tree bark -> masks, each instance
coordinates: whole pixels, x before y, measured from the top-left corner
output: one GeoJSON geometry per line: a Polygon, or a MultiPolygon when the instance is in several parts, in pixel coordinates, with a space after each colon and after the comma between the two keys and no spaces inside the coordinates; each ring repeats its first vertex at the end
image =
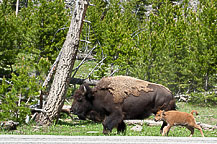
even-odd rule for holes
{"type": "Polygon", "coordinates": [[[71,77],[71,75],[74,64],[78,49],[79,45],[80,35],[82,28],[83,22],[88,5],[89,0],[77,0],[75,4],[75,6],[69,30],[67,34],[66,40],[63,45],[62,49],[62,53],[58,64],[56,70],[49,94],[47,100],[47,102],[43,108],[44,112],[40,113],[37,117],[37,122],[38,122],[42,125],[48,125],[52,124],[54,120],[56,120],[59,116],[61,110],[64,103],[65,97],[71,77]]]}

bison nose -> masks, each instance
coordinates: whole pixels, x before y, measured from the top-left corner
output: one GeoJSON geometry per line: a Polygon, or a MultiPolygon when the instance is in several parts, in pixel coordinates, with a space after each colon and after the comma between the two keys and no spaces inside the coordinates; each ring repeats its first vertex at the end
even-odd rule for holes
{"type": "Polygon", "coordinates": [[[74,114],[75,112],[71,107],[70,112],[70,113],[74,114]]]}
{"type": "Polygon", "coordinates": [[[71,109],[70,112],[75,115],[79,114],[78,113],[76,109],[71,109]]]}

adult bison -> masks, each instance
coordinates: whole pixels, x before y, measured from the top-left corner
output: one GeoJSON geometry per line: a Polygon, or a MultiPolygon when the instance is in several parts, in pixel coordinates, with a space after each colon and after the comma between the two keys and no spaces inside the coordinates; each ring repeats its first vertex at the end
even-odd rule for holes
{"type": "MultiPolygon", "coordinates": [[[[143,119],[149,117],[152,113],[156,114],[159,109],[166,110],[175,110],[175,100],[170,90],[162,85],[152,83],[134,78],[127,76],[116,76],[112,77],[106,77],[101,79],[93,89],[86,84],[81,85],[79,89],[75,91],[73,96],[74,100],[72,105],[71,110],[74,114],[78,115],[79,118],[84,119],[88,116],[98,114],[104,119],[102,123],[104,128],[103,133],[105,134],[112,131],[113,128],[116,127],[118,132],[122,132],[126,130],[126,126],[123,120],[139,119],[143,119]]],[[[161,133],[166,123],[164,122],[161,128],[161,133]]]]}

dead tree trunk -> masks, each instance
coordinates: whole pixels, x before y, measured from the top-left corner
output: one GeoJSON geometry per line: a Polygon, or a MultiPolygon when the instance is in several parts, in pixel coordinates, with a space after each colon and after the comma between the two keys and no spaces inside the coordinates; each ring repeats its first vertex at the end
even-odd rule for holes
{"type": "Polygon", "coordinates": [[[64,103],[65,97],[68,87],[70,81],[71,75],[75,60],[77,52],[79,45],[80,35],[82,28],[83,22],[88,5],[88,0],[77,0],[75,4],[75,6],[69,30],[67,34],[66,40],[63,45],[62,49],[62,53],[58,64],[56,70],[49,94],[47,100],[47,102],[43,108],[44,112],[41,113],[37,116],[36,121],[40,123],[42,125],[48,125],[52,124],[54,120],[58,118],[61,110],[64,103]]]}
{"type": "Polygon", "coordinates": [[[19,0],[17,0],[16,7],[16,18],[18,16],[19,6],[19,0]]]}

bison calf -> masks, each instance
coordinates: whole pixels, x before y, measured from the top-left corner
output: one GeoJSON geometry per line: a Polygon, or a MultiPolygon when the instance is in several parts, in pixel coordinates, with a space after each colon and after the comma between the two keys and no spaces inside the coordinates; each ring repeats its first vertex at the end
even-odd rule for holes
{"type": "Polygon", "coordinates": [[[168,124],[167,126],[163,128],[163,132],[162,135],[163,137],[166,133],[168,135],[169,132],[171,127],[174,126],[184,126],[191,131],[191,134],[190,136],[191,138],[194,133],[194,128],[195,128],[199,129],[202,136],[204,137],[202,130],[202,128],[198,125],[197,125],[193,115],[193,113],[199,114],[196,112],[198,111],[192,110],[190,114],[185,112],[173,111],[166,111],[159,110],[161,111],[158,111],[155,117],[155,121],[163,121],[167,123],[168,124]]]}

